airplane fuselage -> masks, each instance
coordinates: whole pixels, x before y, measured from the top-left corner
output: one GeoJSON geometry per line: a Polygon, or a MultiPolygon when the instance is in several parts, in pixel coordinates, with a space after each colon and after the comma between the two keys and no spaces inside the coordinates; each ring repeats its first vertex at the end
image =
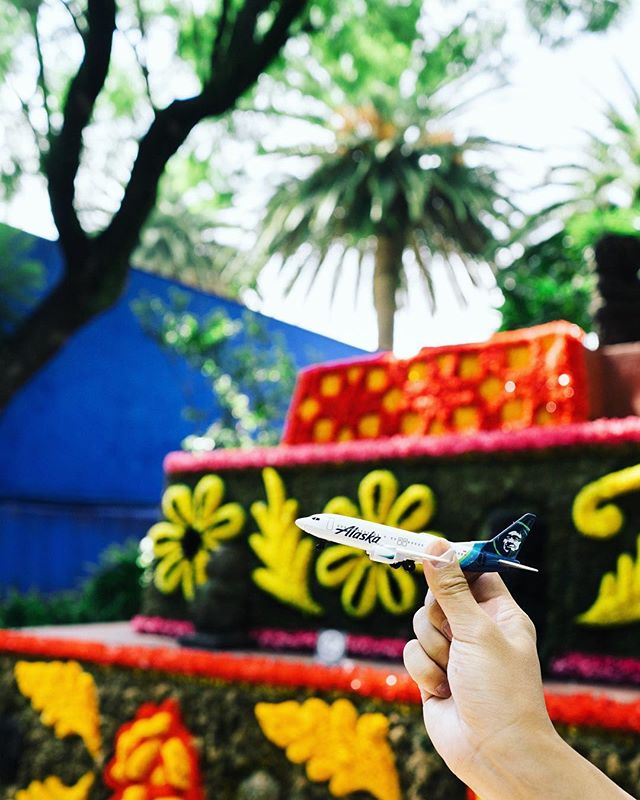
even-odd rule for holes
{"type": "MultiPolygon", "coordinates": [[[[414,533],[383,524],[336,514],[322,513],[296,520],[296,524],[308,533],[329,543],[346,545],[364,550],[372,561],[392,565],[407,565],[427,559],[442,560],[429,555],[428,550],[433,541],[441,537],[427,533],[414,533]]],[[[528,569],[515,560],[516,550],[513,555],[490,547],[491,542],[479,541],[450,543],[463,569],[481,571],[500,571],[512,566],[528,569]]],[[[514,526],[520,524],[519,520],[514,526]]]]}

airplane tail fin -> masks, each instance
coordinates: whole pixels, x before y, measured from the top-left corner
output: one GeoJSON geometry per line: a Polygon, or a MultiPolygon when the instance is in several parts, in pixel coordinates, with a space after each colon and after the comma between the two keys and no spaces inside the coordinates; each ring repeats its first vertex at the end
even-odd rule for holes
{"type": "Polygon", "coordinates": [[[536,520],[536,516],[531,513],[526,513],[521,517],[509,525],[509,526],[483,545],[482,552],[489,552],[494,553],[504,558],[515,560],[517,557],[520,549],[536,520]]]}

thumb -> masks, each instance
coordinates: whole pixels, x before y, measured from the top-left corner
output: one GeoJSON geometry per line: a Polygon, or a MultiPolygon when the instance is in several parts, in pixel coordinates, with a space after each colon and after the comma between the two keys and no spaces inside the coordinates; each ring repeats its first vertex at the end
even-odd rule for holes
{"type": "Polygon", "coordinates": [[[460,639],[463,632],[474,628],[478,617],[482,612],[470,590],[468,582],[460,566],[454,550],[446,540],[438,539],[427,548],[427,553],[447,558],[448,562],[430,561],[427,557],[423,563],[425,577],[432,593],[441,608],[449,623],[453,636],[460,639]]]}

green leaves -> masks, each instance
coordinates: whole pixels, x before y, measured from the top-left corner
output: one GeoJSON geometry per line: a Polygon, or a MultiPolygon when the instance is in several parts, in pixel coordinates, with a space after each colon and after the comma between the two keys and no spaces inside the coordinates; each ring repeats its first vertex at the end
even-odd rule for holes
{"type": "Polygon", "coordinates": [[[627,75],[620,71],[628,89],[631,113],[623,113],[608,102],[605,108],[605,130],[602,137],[589,133],[585,150],[573,163],[558,166],[551,171],[550,182],[567,187],[566,199],[555,203],[528,219],[520,230],[520,240],[525,242],[524,252],[508,267],[497,272],[497,280],[505,298],[501,311],[503,315],[503,328],[521,327],[560,318],[575,322],[588,331],[593,327],[596,278],[592,261],[592,250],[603,235],[610,233],[637,235],[640,231],[640,95],[627,75]],[[544,235],[550,222],[554,223],[554,234],[544,235]]]}
{"type": "MultiPolygon", "coordinates": [[[[190,312],[188,296],[184,292],[173,291],[168,304],[159,297],[141,297],[131,305],[144,331],[164,349],[185,359],[193,368],[198,369],[211,385],[217,404],[217,418],[210,422],[210,410],[186,409],[186,416],[201,426],[204,419],[208,422],[204,435],[216,447],[245,447],[278,443],[282,419],[292,393],[295,376],[294,364],[281,337],[270,332],[249,311],[240,319],[231,319],[225,312],[217,312],[203,318],[190,312]]],[[[194,439],[199,442],[201,437],[188,437],[183,444],[188,450],[194,439]]]]}
{"type": "Polygon", "coordinates": [[[596,281],[596,276],[590,263],[585,259],[582,246],[563,229],[539,243],[526,247],[522,255],[507,267],[498,270],[496,277],[498,285],[504,296],[504,302],[500,309],[502,316],[501,330],[511,330],[561,319],[576,323],[589,332],[593,327],[592,305],[596,281]]]}
{"type": "Polygon", "coordinates": [[[29,257],[28,253],[29,245],[24,235],[4,225],[0,225],[0,339],[8,335],[19,321],[29,312],[36,303],[44,288],[45,282],[44,264],[29,257]]]}
{"type": "Polygon", "coordinates": [[[526,0],[525,5],[526,12],[530,25],[537,31],[544,42],[552,46],[561,45],[574,38],[576,31],[597,33],[607,30],[615,21],[619,20],[630,5],[630,0],[526,0]]]}

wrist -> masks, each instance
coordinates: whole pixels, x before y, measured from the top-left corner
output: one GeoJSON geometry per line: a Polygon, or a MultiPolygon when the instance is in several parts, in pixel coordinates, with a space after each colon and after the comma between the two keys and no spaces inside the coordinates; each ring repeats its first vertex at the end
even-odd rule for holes
{"type": "Polygon", "coordinates": [[[536,731],[532,729],[509,744],[505,743],[503,747],[492,747],[468,782],[471,787],[482,800],[538,800],[543,797],[547,800],[581,800],[596,797],[600,800],[632,800],[631,797],[567,744],[549,723],[548,727],[543,726],[536,731]]]}
{"type": "Polygon", "coordinates": [[[543,797],[550,799],[554,796],[550,791],[555,779],[555,768],[552,775],[547,769],[547,765],[561,763],[566,757],[566,745],[550,723],[548,725],[532,726],[516,731],[509,731],[499,738],[487,743],[479,753],[473,776],[470,779],[471,788],[484,800],[501,800],[507,796],[510,800],[526,800],[543,797]]]}

